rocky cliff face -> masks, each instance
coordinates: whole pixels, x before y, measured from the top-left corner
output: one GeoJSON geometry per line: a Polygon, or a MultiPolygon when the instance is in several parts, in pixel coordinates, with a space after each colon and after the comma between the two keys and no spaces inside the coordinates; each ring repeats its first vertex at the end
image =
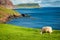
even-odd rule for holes
{"type": "Polygon", "coordinates": [[[0,23],[5,23],[11,19],[21,17],[21,16],[22,15],[17,12],[11,9],[6,9],[5,7],[1,6],[0,7],[0,23]]]}
{"type": "Polygon", "coordinates": [[[13,3],[9,0],[0,0],[0,5],[2,5],[7,8],[13,8],[13,3]]]}

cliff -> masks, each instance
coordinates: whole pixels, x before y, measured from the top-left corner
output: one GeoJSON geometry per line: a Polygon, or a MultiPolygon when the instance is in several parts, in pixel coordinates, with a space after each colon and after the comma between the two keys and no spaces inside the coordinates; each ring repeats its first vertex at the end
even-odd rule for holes
{"type": "Polygon", "coordinates": [[[5,23],[11,19],[12,18],[20,17],[22,15],[20,14],[19,13],[15,11],[10,9],[6,9],[4,6],[0,6],[0,23],[5,23]]]}
{"type": "Polygon", "coordinates": [[[5,23],[11,19],[12,18],[18,17],[22,14],[20,14],[17,12],[11,9],[14,7],[12,2],[9,0],[0,0],[0,23],[5,23]]]}
{"type": "Polygon", "coordinates": [[[13,8],[13,3],[9,0],[0,0],[0,7],[2,5],[7,8],[13,8]]]}

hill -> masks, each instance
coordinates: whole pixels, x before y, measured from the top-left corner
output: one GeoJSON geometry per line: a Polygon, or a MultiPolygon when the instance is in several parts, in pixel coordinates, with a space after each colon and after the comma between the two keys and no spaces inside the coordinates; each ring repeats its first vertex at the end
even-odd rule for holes
{"type": "Polygon", "coordinates": [[[15,26],[8,24],[0,24],[0,40],[60,40],[60,30],[53,30],[53,33],[51,34],[46,33],[44,34],[40,34],[40,29],[27,28],[19,26],[15,26]]]}
{"type": "Polygon", "coordinates": [[[11,9],[7,9],[3,6],[0,6],[0,24],[1,22],[5,22],[10,18],[19,16],[22,15],[17,12],[11,9]]]}
{"type": "Polygon", "coordinates": [[[24,3],[26,4],[20,4],[14,6],[17,8],[40,8],[39,4],[37,3],[24,3]]]}

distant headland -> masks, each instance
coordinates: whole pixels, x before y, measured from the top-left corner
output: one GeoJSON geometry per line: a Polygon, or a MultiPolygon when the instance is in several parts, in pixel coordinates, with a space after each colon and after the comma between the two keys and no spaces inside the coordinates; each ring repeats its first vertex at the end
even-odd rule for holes
{"type": "Polygon", "coordinates": [[[15,8],[40,8],[39,4],[37,3],[26,3],[24,4],[25,3],[22,4],[14,5],[15,8]]]}

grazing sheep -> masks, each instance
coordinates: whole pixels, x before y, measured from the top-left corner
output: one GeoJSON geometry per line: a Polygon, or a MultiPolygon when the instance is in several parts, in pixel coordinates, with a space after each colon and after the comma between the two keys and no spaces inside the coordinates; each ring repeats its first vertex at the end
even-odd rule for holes
{"type": "Polygon", "coordinates": [[[41,29],[41,34],[46,33],[52,33],[52,27],[48,26],[44,27],[41,29]]]}

